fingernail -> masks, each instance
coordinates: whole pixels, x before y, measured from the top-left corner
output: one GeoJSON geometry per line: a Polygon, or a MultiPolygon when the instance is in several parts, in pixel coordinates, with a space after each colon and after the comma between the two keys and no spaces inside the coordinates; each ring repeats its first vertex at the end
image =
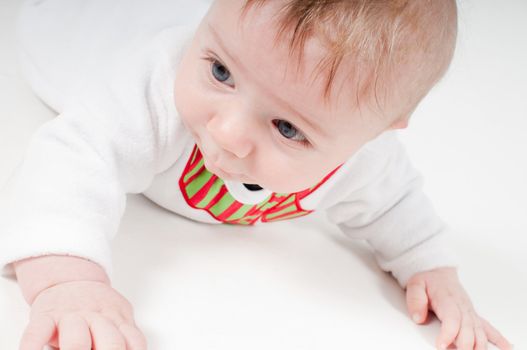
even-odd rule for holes
{"type": "Polygon", "coordinates": [[[412,319],[413,317],[414,322],[419,323],[420,321],[420,315],[418,313],[414,313],[412,319]]]}

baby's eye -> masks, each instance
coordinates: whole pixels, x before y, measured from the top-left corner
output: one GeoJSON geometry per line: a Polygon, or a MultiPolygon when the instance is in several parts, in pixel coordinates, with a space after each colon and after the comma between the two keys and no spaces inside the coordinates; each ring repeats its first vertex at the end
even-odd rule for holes
{"type": "Polygon", "coordinates": [[[290,123],[284,120],[274,119],[273,123],[282,136],[288,139],[299,142],[303,144],[309,144],[309,142],[305,136],[299,131],[290,123]]]}
{"type": "Polygon", "coordinates": [[[216,60],[213,60],[211,64],[211,71],[214,78],[218,81],[233,87],[234,83],[229,83],[229,79],[231,78],[231,74],[229,70],[222,64],[216,60]]]}

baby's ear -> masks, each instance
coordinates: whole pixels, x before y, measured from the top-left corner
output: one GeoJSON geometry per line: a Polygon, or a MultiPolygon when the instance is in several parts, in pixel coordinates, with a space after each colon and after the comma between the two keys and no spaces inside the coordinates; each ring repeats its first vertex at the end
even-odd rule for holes
{"type": "Polygon", "coordinates": [[[399,129],[404,129],[408,127],[409,119],[410,118],[404,117],[403,117],[396,120],[390,125],[388,129],[390,130],[399,129]]]}

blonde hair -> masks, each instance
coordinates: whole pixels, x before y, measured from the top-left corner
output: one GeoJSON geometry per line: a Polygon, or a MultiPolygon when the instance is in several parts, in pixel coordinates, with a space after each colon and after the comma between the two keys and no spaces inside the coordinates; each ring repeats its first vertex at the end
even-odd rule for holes
{"type": "MultiPolygon", "coordinates": [[[[390,82],[394,81],[416,94],[409,103],[408,108],[414,109],[417,104],[446,72],[454,52],[457,30],[457,12],[455,0],[286,0],[278,14],[280,26],[277,32],[277,42],[286,34],[290,34],[290,56],[296,55],[301,61],[306,40],[312,37],[318,38],[328,49],[326,57],[320,61],[316,69],[317,73],[326,72],[327,76],[324,94],[327,99],[330,95],[335,75],[344,61],[351,63],[350,78],[356,80],[357,86],[355,93],[358,101],[367,94],[373,95],[379,107],[389,92],[380,93],[381,86],[388,87],[390,82]],[[401,76],[409,73],[413,76],[401,76]]],[[[254,5],[261,6],[270,0],[247,0],[242,10],[244,16],[254,5]]]]}

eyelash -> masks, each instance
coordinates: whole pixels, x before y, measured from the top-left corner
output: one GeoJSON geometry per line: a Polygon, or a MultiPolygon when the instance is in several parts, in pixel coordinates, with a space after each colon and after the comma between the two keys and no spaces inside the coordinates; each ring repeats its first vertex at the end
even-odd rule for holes
{"type": "Polygon", "coordinates": [[[278,133],[281,140],[285,139],[287,143],[288,142],[293,143],[297,145],[299,145],[305,148],[309,148],[311,145],[310,141],[308,140],[306,136],[293,125],[291,124],[299,133],[301,133],[304,138],[303,140],[292,140],[285,137],[280,133],[277,121],[279,120],[275,119],[271,122],[274,126],[274,130],[278,133]]]}
{"type": "MultiPolygon", "coordinates": [[[[223,66],[228,70],[228,69],[213,53],[208,52],[201,58],[205,61],[209,62],[209,71],[208,78],[216,84],[220,83],[218,84],[227,85],[215,79],[211,72],[211,68],[214,63],[217,63],[223,66]]],[[[303,140],[289,140],[281,135],[277,127],[273,121],[274,130],[280,134],[280,137],[285,139],[290,142],[300,145],[305,148],[309,148],[311,145],[311,143],[303,133],[302,134],[305,139],[303,140]]]]}
{"type": "Polygon", "coordinates": [[[212,64],[217,63],[223,66],[228,69],[225,64],[222,63],[214,54],[210,53],[206,53],[202,58],[204,60],[208,62],[209,62],[209,66],[208,75],[209,78],[213,83],[218,84],[227,85],[217,80],[211,73],[212,64]]]}

